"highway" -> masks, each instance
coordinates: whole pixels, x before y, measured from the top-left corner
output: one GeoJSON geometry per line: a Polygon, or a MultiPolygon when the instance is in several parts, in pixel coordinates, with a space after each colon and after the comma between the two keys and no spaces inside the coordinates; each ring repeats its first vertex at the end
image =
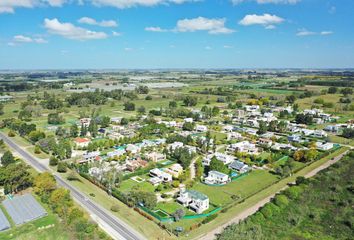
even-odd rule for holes
{"type": "Polygon", "coordinates": [[[97,221],[97,222],[112,238],[120,240],[143,240],[147,239],[139,233],[121,220],[114,216],[105,209],[89,199],[87,196],[71,185],[58,175],[42,164],[34,157],[15,143],[14,141],[4,134],[0,132],[0,138],[15,151],[30,165],[40,172],[46,172],[44,171],[52,172],[59,186],[63,187],[70,190],[72,196],[77,203],[88,211],[92,215],[97,218],[92,218],[97,221]]]}

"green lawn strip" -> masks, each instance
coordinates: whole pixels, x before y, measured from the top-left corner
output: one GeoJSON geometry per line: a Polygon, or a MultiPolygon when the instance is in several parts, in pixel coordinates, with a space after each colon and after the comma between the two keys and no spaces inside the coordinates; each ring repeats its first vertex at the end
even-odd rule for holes
{"type": "Polygon", "coordinates": [[[303,176],[325,163],[334,157],[339,155],[349,149],[344,147],[343,147],[323,158],[309,165],[290,177],[281,180],[277,183],[265,189],[250,197],[243,202],[238,204],[230,209],[225,213],[220,213],[217,219],[205,225],[203,225],[190,233],[188,236],[180,237],[180,239],[197,239],[211,230],[217,227],[226,223],[231,219],[246,209],[251,207],[268,196],[272,195],[272,194],[276,193],[283,188],[289,183],[294,181],[299,176],[303,176]]]}
{"type": "MultiPolygon", "coordinates": [[[[165,236],[165,239],[175,239],[169,236],[152,221],[148,220],[132,209],[128,207],[123,203],[113,197],[109,196],[106,192],[94,185],[86,179],[79,177],[80,181],[72,181],[69,183],[87,195],[91,199],[95,202],[99,203],[103,207],[110,211],[110,212],[126,222],[140,232],[149,239],[161,239],[165,236]],[[120,208],[118,212],[113,212],[109,209],[114,205],[116,205],[120,208]],[[90,196],[90,194],[94,194],[94,196],[90,196]]],[[[65,179],[67,174],[62,174],[65,179]]]]}

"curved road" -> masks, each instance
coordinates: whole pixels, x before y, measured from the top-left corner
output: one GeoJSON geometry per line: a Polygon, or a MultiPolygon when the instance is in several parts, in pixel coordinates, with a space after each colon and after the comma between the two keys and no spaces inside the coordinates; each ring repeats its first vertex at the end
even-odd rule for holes
{"type": "MultiPolygon", "coordinates": [[[[144,237],[121,220],[117,218],[96,203],[88,199],[88,197],[72,186],[60,177],[54,173],[53,174],[57,182],[60,186],[70,190],[71,194],[75,201],[76,201],[90,213],[90,214],[95,216],[98,223],[112,238],[122,240],[143,240],[147,239],[144,237]]],[[[51,171],[48,167],[42,164],[34,157],[15,143],[14,141],[4,134],[0,132],[0,138],[8,145],[20,155],[29,164],[40,172],[51,171]]]]}

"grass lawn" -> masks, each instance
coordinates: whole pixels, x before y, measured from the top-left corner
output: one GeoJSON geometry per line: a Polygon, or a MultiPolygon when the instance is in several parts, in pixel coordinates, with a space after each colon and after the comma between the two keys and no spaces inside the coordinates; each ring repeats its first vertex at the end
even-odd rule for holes
{"type": "Polygon", "coordinates": [[[147,175],[143,175],[139,177],[145,179],[146,179],[145,181],[141,182],[140,183],[131,179],[126,180],[121,183],[119,188],[118,189],[123,192],[127,192],[130,191],[133,187],[137,186],[142,190],[150,192],[154,192],[155,191],[155,187],[150,183],[146,181],[150,177],[145,176],[147,175]]]}
{"type": "Polygon", "coordinates": [[[74,239],[70,235],[62,226],[54,215],[50,214],[50,215],[34,221],[18,226],[14,226],[10,229],[2,232],[0,232],[0,239],[3,240],[15,240],[13,239],[20,240],[67,240],[74,239]],[[53,224],[55,226],[51,227],[40,229],[39,228],[48,226],[53,224]]]}
{"type": "Polygon", "coordinates": [[[234,195],[245,198],[258,191],[272,184],[277,181],[278,177],[264,170],[254,170],[246,176],[239,179],[223,186],[209,186],[202,183],[198,183],[193,186],[194,190],[201,192],[209,196],[210,202],[218,205],[223,206],[233,202],[234,201],[231,197],[234,195]]]}

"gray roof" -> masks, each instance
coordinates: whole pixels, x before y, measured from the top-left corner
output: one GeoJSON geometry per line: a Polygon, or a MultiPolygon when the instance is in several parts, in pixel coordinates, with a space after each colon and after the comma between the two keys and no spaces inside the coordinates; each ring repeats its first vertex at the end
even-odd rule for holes
{"type": "Polygon", "coordinates": [[[236,160],[234,161],[229,165],[229,169],[230,168],[234,169],[239,170],[248,165],[246,165],[246,164],[240,161],[236,160]]]}
{"type": "Polygon", "coordinates": [[[208,173],[211,174],[211,173],[220,177],[224,177],[229,175],[216,171],[213,170],[208,173]]]}
{"type": "Polygon", "coordinates": [[[0,208],[0,231],[2,231],[10,228],[10,224],[6,217],[0,208]]]}
{"type": "Polygon", "coordinates": [[[47,213],[45,210],[36,200],[31,194],[24,194],[26,195],[18,196],[13,197],[15,198],[3,200],[3,204],[6,210],[16,225],[18,225],[37,219],[47,215],[47,213]]]}

